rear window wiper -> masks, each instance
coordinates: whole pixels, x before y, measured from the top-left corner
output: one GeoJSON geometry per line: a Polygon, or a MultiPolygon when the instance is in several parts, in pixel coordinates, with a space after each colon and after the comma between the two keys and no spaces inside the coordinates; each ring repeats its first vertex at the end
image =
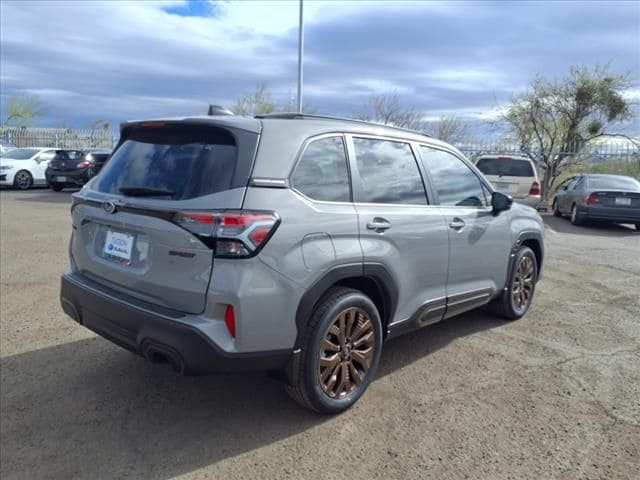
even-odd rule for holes
{"type": "Polygon", "coordinates": [[[170,190],[159,188],[136,186],[124,186],[119,188],[119,192],[120,192],[128,196],[172,196],[176,194],[176,192],[170,190]]]}

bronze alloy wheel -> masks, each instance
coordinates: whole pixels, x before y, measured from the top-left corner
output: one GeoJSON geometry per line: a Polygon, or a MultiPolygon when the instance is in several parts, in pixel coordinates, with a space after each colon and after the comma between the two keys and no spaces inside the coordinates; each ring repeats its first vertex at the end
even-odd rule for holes
{"type": "Polygon", "coordinates": [[[335,319],[325,333],[320,350],[318,372],[320,383],[323,390],[328,396],[334,399],[344,398],[356,390],[363,382],[368,374],[375,351],[375,333],[373,324],[367,312],[360,308],[354,307],[343,310],[335,319]]]}
{"type": "Polygon", "coordinates": [[[535,273],[534,261],[530,256],[526,255],[521,258],[516,270],[513,280],[512,287],[512,296],[514,307],[520,311],[525,310],[528,306],[531,300],[533,292],[535,279],[534,277],[535,273]]]}

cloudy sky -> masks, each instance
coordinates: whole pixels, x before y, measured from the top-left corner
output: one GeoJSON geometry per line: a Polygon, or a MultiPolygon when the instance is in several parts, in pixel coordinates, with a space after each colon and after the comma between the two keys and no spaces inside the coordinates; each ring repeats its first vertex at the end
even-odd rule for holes
{"type": "MultiPolygon", "coordinates": [[[[3,0],[0,4],[0,89],[3,119],[7,99],[17,92],[37,93],[49,111],[37,124],[44,126],[64,124],[81,128],[100,118],[114,123],[133,118],[204,113],[208,103],[230,106],[240,94],[252,91],[258,83],[266,83],[278,102],[287,102],[296,94],[298,1],[228,2],[160,1],[127,2],[121,1],[92,2],[19,1],[3,0]]],[[[407,2],[357,1],[317,2],[305,0],[305,101],[320,113],[348,116],[360,110],[371,94],[396,90],[404,103],[413,105],[429,119],[450,112],[466,118],[486,118],[538,73],[550,78],[561,78],[572,64],[610,63],[613,71],[634,73],[636,85],[627,94],[640,102],[640,2],[407,2]]],[[[639,131],[639,121],[621,128],[639,131]]]]}

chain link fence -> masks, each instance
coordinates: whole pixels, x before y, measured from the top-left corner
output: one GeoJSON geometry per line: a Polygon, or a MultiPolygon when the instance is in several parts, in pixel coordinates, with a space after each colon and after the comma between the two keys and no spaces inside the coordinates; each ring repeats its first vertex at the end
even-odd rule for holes
{"type": "Polygon", "coordinates": [[[113,149],[118,137],[111,129],[70,129],[54,128],[0,127],[0,138],[18,147],[74,148],[74,149],[95,148],[113,149]]]}

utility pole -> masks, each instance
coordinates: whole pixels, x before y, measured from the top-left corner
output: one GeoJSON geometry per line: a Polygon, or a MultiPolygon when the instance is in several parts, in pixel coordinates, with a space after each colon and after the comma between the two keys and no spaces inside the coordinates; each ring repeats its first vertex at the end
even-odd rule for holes
{"type": "Polygon", "coordinates": [[[302,113],[302,106],[303,84],[303,43],[304,37],[303,14],[303,0],[299,0],[299,24],[298,59],[298,77],[297,100],[297,107],[298,113],[302,113]]]}

